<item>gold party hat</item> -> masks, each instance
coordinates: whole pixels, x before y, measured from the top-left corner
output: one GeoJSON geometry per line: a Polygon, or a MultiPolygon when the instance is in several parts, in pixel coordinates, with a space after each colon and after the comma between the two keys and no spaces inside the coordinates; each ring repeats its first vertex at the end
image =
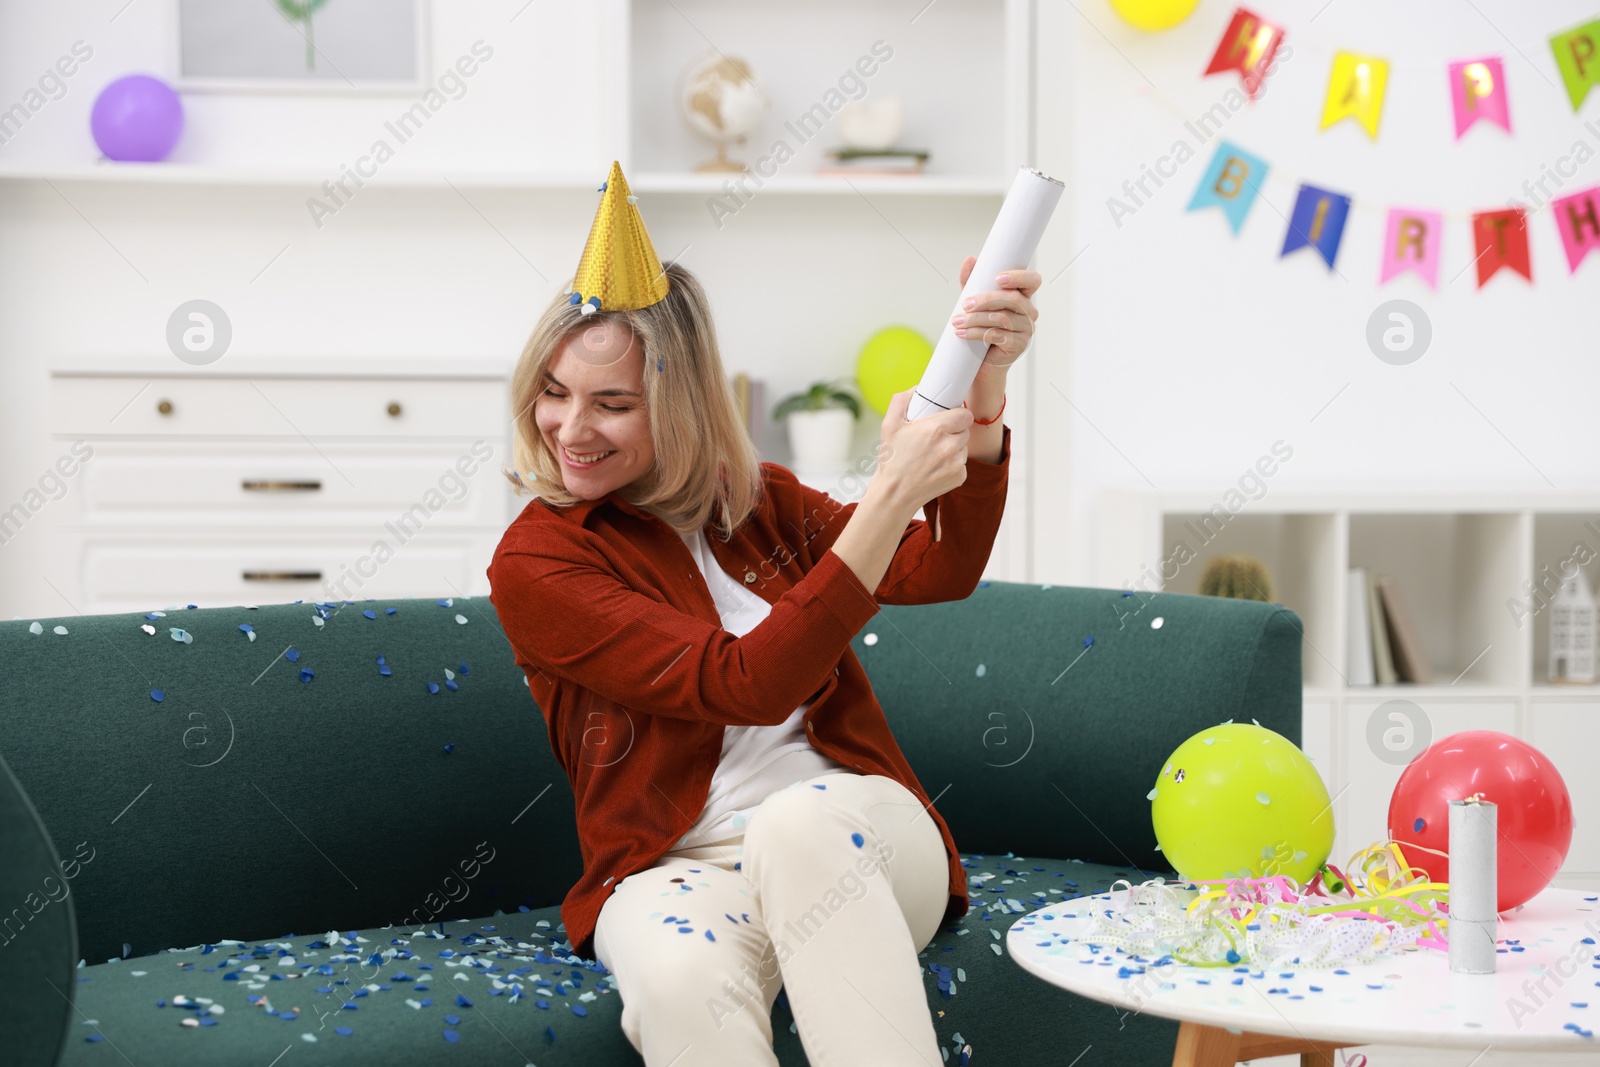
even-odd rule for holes
{"type": "Polygon", "coordinates": [[[610,311],[645,308],[667,297],[670,283],[658,258],[618,162],[614,160],[608,180],[599,188],[602,196],[571,290],[570,304],[581,305],[581,314],[588,315],[600,310],[610,311]]]}

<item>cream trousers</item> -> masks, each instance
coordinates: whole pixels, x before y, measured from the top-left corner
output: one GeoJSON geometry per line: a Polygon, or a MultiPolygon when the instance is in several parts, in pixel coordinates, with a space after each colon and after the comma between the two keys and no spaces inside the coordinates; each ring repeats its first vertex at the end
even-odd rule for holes
{"type": "Polygon", "coordinates": [[[862,1064],[943,1067],[917,956],[935,934],[948,901],[948,861],[938,827],[915,795],[890,777],[833,771],[771,793],[755,810],[741,836],[666,853],[655,866],[622,879],[599,913],[593,945],[598,959],[613,974],[621,1000],[623,1031],[649,1067],[709,1065],[778,1065],[772,1049],[771,1007],[783,986],[808,1060],[815,1067],[862,1064]]]}

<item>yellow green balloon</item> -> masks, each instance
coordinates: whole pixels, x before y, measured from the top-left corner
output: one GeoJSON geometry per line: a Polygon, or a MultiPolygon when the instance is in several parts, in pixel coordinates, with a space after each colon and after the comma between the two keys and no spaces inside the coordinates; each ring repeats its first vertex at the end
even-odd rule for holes
{"type": "Polygon", "coordinates": [[[862,394],[868,403],[881,414],[886,412],[894,394],[915,387],[921,379],[931,357],[933,346],[923,335],[906,326],[891,326],[881,330],[868,339],[860,351],[857,363],[857,380],[862,394]]]}
{"type": "Polygon", "coordinates": [[[1195,881],[1284,874],[1302,885],[1310,881],[1329,856],[1335,834],[1329,793],[1317,770],[1301,750],[1282,735],[1258,725],[1227,723],[1200,731],[1179,746],[1164,765],[1149,795],[1154,831],[1164,856],[1183,879],[1195,881]]]}
{"type": "Polygon", "coordinates": [[[1197,5],[1198,0],[1110,0],[1112,8],[1125,20],[1137,28],[1148,31],[1160,31],[1176,26],[1189,16],[1197,5]]]}

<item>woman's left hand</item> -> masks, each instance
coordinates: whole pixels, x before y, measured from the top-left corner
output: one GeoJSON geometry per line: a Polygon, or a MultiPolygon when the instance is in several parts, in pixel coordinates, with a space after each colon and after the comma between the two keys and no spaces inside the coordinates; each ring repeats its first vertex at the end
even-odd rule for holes
{"type": "MultiPolygon", "coordinates": [[[[1036,270],[1014,269],[1001,274],[1002,289],[977,294],[970,298],[971,307],[958,310],[952,318],[958,336],[989,341],[990,345],[979,371],[1007,369],[1021,357],[1031,340],[1038,313],[1031,299],[1042,283],[1042,277],[1036,270]]],[[[960,273],[960,285],[965,287],[976,261],[975,255],[964,260],[960,273]]]]}

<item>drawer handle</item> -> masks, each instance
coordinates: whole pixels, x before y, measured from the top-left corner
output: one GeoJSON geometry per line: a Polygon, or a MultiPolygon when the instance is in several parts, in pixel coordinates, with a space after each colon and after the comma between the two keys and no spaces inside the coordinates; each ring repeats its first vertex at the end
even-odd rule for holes
{"type": "Polygon", "coordinates": [[[242,578],[246,581],[263,581],[272,582],[295,581],[316,581],[321,579],[322,574],[320,570],[308,571],[242,571],[242,578]]]}
{"type": "Polygon", "coordinates": [[[321,480],[289,481],[259,480],[244,480],[241,484],[242,489],[246,491],[280,492],[287,491],[319,491],[322,486],[321,480]]]}
{"type": "Polygon", "coordinates": [[[157,405],[157,409],[160,414],[164,416],[169,415],[173,412],[174,407],[172,403],[169,399],[161,399],[157,405]]]}
{"type": "Polygon", "coordinates": [[[399,417],[402,412],[402,405],[398,402],[390,402],[387,407],[387,413],[392,417],[399,417]]]}

